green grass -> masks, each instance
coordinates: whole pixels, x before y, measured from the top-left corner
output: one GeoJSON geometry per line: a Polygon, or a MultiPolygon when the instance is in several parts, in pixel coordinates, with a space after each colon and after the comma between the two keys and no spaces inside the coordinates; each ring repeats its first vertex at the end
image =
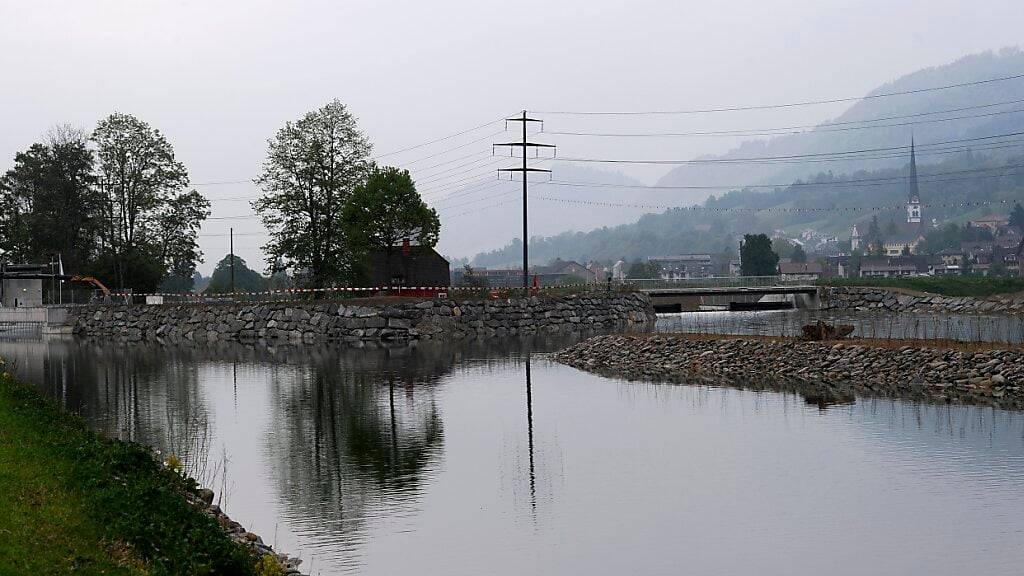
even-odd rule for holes
{"type": "Polygon", "coordinates": [[[160,465],[144,446],[103,438],[88,429],[81,418],[65,412],[30,386],[0,375],[0,575],[97,574],[123,575],[218,574],[253,574],[256,559],[246,550],[231,541],[214,520],[186,502],[182,491],[195,490],[195,483],[160,465]]]}
{"type": "Polygon", "coordinates": [[[961,276],[923,276],[919,277],[871,278],[833,278],[821,281],[820,284],[830,286],[857,286],[904,289],[956,297],[964,296],[983,298],[994,295],[1024,291],[1024,278],[983,277],[961,276]]]}

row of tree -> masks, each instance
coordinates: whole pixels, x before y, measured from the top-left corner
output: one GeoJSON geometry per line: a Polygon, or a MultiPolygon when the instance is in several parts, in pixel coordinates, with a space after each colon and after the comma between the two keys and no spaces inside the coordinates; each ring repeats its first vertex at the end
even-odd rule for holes
{"type": "MultiPolygon", "coordinates": [[[[101,121],[91,133],[62,126],[52,130],[43,141],[16,155],[14,165],[0,180],[0,249],[6,262],[52,262],[59,256],[66,270],[96,276],[113,286],[142,292],[191,290],[196,267],[202,256],[197,241],[199,228],[210,213],[208,199],[189,187],[189,174],[162,133],[132,115],[115,113],[101,121]]],[[[367,253],[380,250],[388,256],[405,238],[431,248],[437,243],[440,226],[437,214],[422,201],[407,170],[376,166],[370,156],[371,145],[343,104],[336,100],[294,122],[287,122],[268,143],[267,157],[256,183],[263,193],[252,204],[271,236],[264,248],[271,278],[291,270],[293,279],[302,285],[319,287],[357,284],[368,280],[367,253]]],[[[255,287],[259,274],[235,261],[235,289],[255,287]]],[[[215,283],[213,288],[226,292],[230,287],[215,283]]],[[[230,270],[230,257],[221,263],[230,270]]]]}
{"type": "Polygon", "coordinates": [[[433,247],[438,240],[440,225],[438,215],[422,201],[408,172],[391,167],[377,167],[370,156],[371,145],[345,106],[336,100],[294,122],[287,122],[268,143],[268,153],[261,175],[255,180],[264,192],[252,205],[269,231],[272,240],[264,247],[268,265],[273,269],[282,264],[292,270],[293,276],[304,284],[316,286],[347,285],[366,283],[369,273],[365,256],[370,251],[383,251],[390,261],[391,252],[406,238],[420,245],[433,247]]]}
{"type": "Polygon", "coordinates": [[[162,283],[188,286],[200,255],[197,240],[198,228],[209,213],[209,203],[200,193],[189,189],[189,177],[184,165],[175,158],[172,146],[159,131],[131,115],[115,113],[99,122],[91,134],[62,125],[51,130],[43,142],[37,143],[15,156],[14,166],[0,178],[0,247],[7,262],[49,262],[58,256],[66,269],[102,277],[115,286],[154,290],[162,283]]]}

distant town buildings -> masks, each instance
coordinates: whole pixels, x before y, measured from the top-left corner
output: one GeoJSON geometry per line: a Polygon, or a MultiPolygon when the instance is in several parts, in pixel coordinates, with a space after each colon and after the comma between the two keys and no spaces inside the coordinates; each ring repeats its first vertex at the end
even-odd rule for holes
{"type": "Polygon", "coordinates": [[[713,266],[711,254],[679,254],[677,255],[648,258],[650,262],[655,263],[661,266],[660,278],[667,280],[712,277],[713,266]]]}
{"type": "MultiPolygon", "coordinates": [[[[1011,225],[1009,216],[993,214],[972,219],[961,228],[952,230],[954,242],[960,241],[959,246],[949,246],[949,237],[941,234],[952,229],[925,214],[918,176],[915,145],[912,139],[906,184],[906,194],[903,215],[897,220],[880,222],[876,217],[851,222],[848,246],[838,236],[807,227],[796,234],[777,228],[771,237],[779,254],[787,244],[799,249],[801,263],[782,258],[776,272],[785,280],[814,281],[832,276],[888,277],[922,275],[980,275],[1019,276],[1024,240],[1022,231],[1011,225]]],[[[724,275],[736,277],[742,273],[739,259],[727,259],[729,254],[683,253],[664,256],[650,257],[641,274],[666,280],[682,280],[724,275]]],[[[531,271],[531,276],[546,285],[580,282],[625,281],[632,266],[621,259],[609,267],[593,260],[584,265],[574,261],[556,260],[547,266],[541,266],[531,271]]],[[[495,270],[479,269],[476,274],[486,279],[490,286],[520,286],[523,279],[519,270],[495,270]]]]}
{"type": "Polygon", "coordinates": [[[541,285],[552,285],[581,283],[593,283],[596,279],[596,275],[594,271],[587,267],[575,261],[570,260],[568,261],[557,259],[546,266],[542,266],[536,267],[531,274],[537,277],[541,285]]]}
{"type": "Polygon", "coordinates": [[[782,280],[794,281],[803,280],[812,282],[816,281],[822,277],[824,273],[824,268],[819,262],[805,262],[801,263],[795,262],[780,262],[779,267],[779,274],[782,280]]]}
{"type": "Polygon", "coordinates": [[[860,277],[879,277],[912,276],[917,275],[919,271],[918,265],[914,262],[912,258],[905,256],[900,256],[892,257],[887,256],[883,257],[869,257],[862,259],[860,267],[860,277]]]}
{"type": "Polygon", "coordinates": [[[619,260],[613,265],[611,273],[613,280],[618,281],[622,281],[626,279],[627,269],[628,266],[625,261],[619,260]]]}

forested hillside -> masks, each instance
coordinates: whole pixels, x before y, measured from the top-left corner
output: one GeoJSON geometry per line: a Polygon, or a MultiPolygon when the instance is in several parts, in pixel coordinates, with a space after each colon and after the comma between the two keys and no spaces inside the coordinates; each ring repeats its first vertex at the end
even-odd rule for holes
{"type": "MultiPolygon", "coordinates": [[[[882,221],[905,219],[906,166],[896,168],[841,174],[822,173],[810,179],[768,191],[749,189],[734,191],[700,204],[698,209],[678,208],[644,216],[635,223],[585,232],[569,232],[546,238],[533,238],[530,249],[533,261],[542,262],[555,258],[604,261],[627,260],[683,252],[720,252],[734,249],[744,233],[771,232],[780,228],[794,235],[807,228],[848,238],[851,225],[858,221],[867,221],[876,215],[882,221]]],[[[924,219],[928,222],[963,221],[992,213],[1007,214],[1014,201],[1024,201],[1024,154],[984,154],[964,152],[937,164],[919,165],[919,179],[924,219]]],[[[521,256],[521,245],[516,242],[502,249],[477,255],[473,262],[477,266],[517,265],[521,256]]]]}
{"type": "MultiPolygon", "coordinates": [[[[1006,49],[996,53],[990,52],[967,56],[949,64],[916,71],[875,89],[832,121],[820,124],[813,131],[749,141],[721,156],[708,156],[703,159],[731,159],[757,157],[799,155],[829,151],[857,150],[892,146],[907,143],[913,135],[918,142],[927,143],[1022,131],[1024,127],[1024,80],[985,83],[939,91],[914,93],[915,90],[965,83],[1019,74],[1024,70],[1024,53],[1018,49],[1006,49]],[[912,92],[901,96],[871,98],[872,95],[912,92]]],[[[900,166],[905,159],[879,158],[822,162],[810,167],[805,163],[742,163],[685,165],[672,170],[659,181],[658,185],[702,184],[707,185],[747,185],[793,181],[817,171],[842,173],[900,166]]],[[[689,195],[691,199],[702,199],[705,195],[698,192],[689,195]]]]}
{"type": "MultiPolygon", "coordinates": [[[[1024,162],[1024,78],[990,82],[984,80],[1019,75],[1024,71],[1024,53],[1015,48],[969,56],[947,65],[920,70],[877,88],[834,120],[799,133],[748,142],[721,156],[704,158],[715,162],[679,165],[650,188],[604,188],[600,198],[553,186],[536,189],[538,196],[566,199],[561,203],[546,201],[532,203],[532,213],[558,213],[565,226],[586,231],[587,214],[620,212],[640,203],[659,213],[643,215],[634,223],[582,232],[574,231],[531,240],[531,253],[538,263],[557,257],[609,261],[683,252],[716,252],[735,247],[743,233],[783,229],[792,234],[807,228],[848,238],[851,224],[877,215],[882,220],[902,218],[910,140],[915,139],[926,221],[964,220],[993,211],[1006,214],[1008,206],[952,206],[968,202],[1024,200],[1024,187],[1018,166],[1024,162]],[[974,82],[969,86],[933,91],[919,90],[974,82]],[[737,185],[734,191],[718,191],[715,186],[737,185]],[[870,97],[894,93],[908,93],[898,96],[870,97]]],[[[506,247],[477,255],[473,261],[480,266],[516,265],[521,250],[518,240],[506,247]]]]}

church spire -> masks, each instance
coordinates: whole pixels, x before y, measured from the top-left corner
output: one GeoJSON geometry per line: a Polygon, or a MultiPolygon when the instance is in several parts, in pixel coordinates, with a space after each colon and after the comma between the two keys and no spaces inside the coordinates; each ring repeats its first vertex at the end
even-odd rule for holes
{"type": "Polygon", "coordinates": [[[911,153],[909,170],[908,189],[908,202],[915,203],[920,203],[918,180],[914,140],[912,135],[911,146],[911,153]]]}
{"type": "Polygon", "coordinates": [[[921,220],[921,208],[918,181],[914,140],[912,135],[911,146],[911,152],[908,183],[907,216],[907,222],[913,224],[920,224],[921,220]]]}

